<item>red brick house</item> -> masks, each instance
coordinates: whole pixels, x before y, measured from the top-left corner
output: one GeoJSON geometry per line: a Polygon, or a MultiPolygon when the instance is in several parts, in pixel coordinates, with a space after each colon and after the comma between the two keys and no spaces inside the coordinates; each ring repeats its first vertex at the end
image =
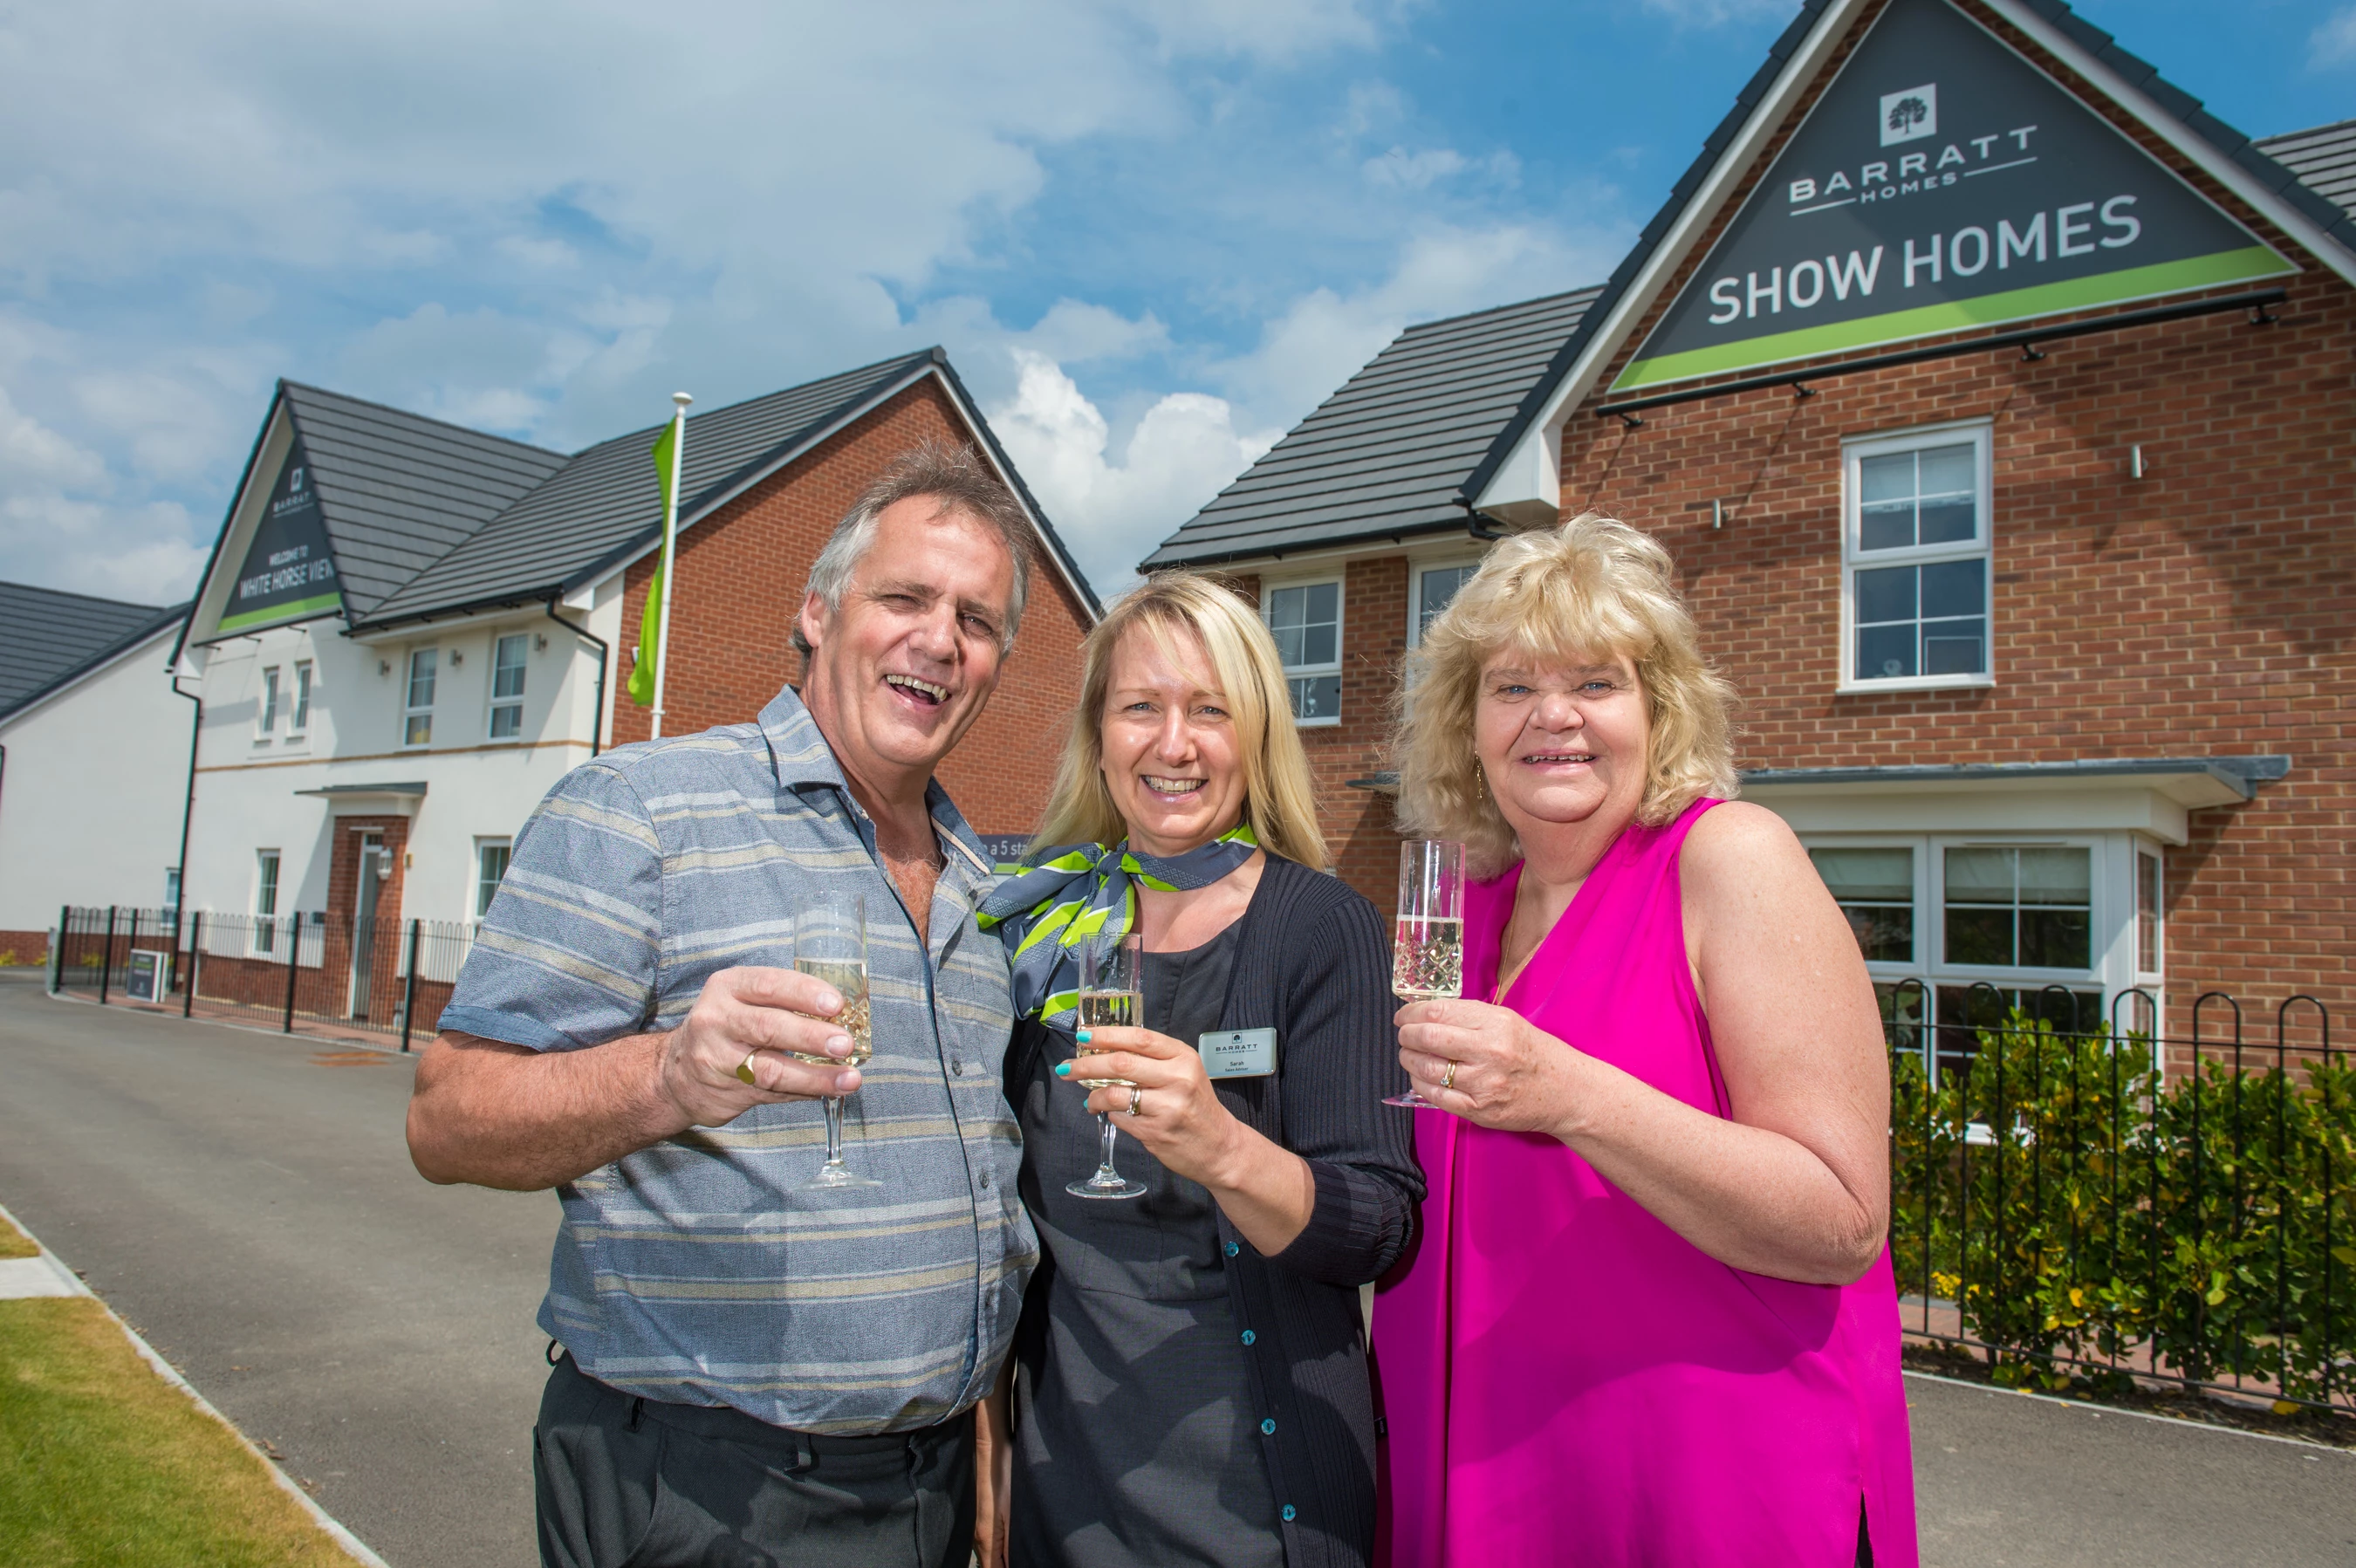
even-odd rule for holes
{"type": "MultiPolygon", "coordinates": [[[[1887,1009],[1912,1017],[1927,993],[1944,1023],[1982,1015],[1998,993],[2080,1020],[2146,1021],[2136,991],[2162,1002],[2169,1036],[2188,1034],[2201,993],[2233,993],[2249,1041],[2272,1045],[2275,1006],[2303,992],[2356,1027],[2356,844],[2351,703],[2356,697],[2356,122],[2252,143],[2054,0],[1811,0],[1630,253],[1603,286],[1410,328],[1150,558],[1229,572],[1262,603],[1297,667],[1295,694],[1347,877],[1380,901],[1392,897],[1381,727],[1401,651],[1497,533],[1595,509],[1648,528],[1673,551],[1711,655],[1740,688],[1744,793],[1790,820],[1856,925],[1887,1009]]],[[[2228,1008],[2208,1004],[2201,1029],[2230,1036],[2228,1008]]]]}

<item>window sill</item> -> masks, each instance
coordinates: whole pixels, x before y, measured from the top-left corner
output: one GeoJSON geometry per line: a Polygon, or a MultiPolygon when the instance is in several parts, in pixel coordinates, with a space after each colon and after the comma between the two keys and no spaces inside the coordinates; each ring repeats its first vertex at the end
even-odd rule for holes
{"type": "Polygon", "coordinates": [[[1836,694],[1840,696],[1982,689],[1994,687],[1996,681],[1992,674],[1906,678],[1864,682],[1845,680],[1837,685],[1836,694]]]}
{"type": "Polygon", "coordinates": [[[1296,727],[1304,729],[1338,727],[1342,721],[1338,714],[1330,716],[1295,719],[1296,727]]]}

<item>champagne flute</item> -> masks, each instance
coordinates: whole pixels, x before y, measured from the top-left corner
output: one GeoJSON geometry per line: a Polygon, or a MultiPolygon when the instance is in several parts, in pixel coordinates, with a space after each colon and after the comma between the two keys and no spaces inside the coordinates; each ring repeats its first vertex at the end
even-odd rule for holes
{"type": "MultiPolygon", "coordinates": [[[[1142,1026],[1142,941],[1134,932],[1118,940],[1102,933],[1084,939],[1079,945],[1078,1027],[1085,1031],[1102,1027],[1142,1026]]],[[[1098,1112],[1101,1163],[1091,1177],[1068,1183],[1066,1191],[1087,1199],[1119,1199],[1142,1196],[1148,1188],[1119,1175],[1113,1162],[1118,1133],[1108,1112],[1098,1112]]],[[[1087,1090],[1128,1086],[1127,1080],[1082,1077],[1076,1080],[1087,1090]]],[[[1081,1044],[1076,1047],[1076,1060],[1102,1053],[1108,1047],[1081,1044]]]]}
{"type": "MultiPolygon", "coordinates": [[[[864,896],[856,890],[821,894],[805,903],[795,921],[795,969],[827,983],[841,995],[845,1004],[832,1022],[851,1038],[851,1051],[846,1058],[819,1053],[788,1052],[798,1060],[822,1068],[863,1067],[873,1056],[872,1026],[864,896]]],[[[822,1100],[828,1150],[821,1170],[803,1187],[819,1189],[880,1187],[884,1183],[851,1173],[842,1156],[842,1098],[829,1095],[822,1100]]]]}
{"type": "MultiPolygon", "coordinates": [[[[1464,880],[1464,845],[1454,841],[1410,840],[1401,844],[1398,909],[1395,931],[1393,991],[1403,1001],[1459,997],[1462,993],[1462,917],[1464,880]]],[[[1385,1098],[1384,1103],[1410,1108],[1436,1108],[1411,1088],[1402,1094],[1385,1098]]]]}

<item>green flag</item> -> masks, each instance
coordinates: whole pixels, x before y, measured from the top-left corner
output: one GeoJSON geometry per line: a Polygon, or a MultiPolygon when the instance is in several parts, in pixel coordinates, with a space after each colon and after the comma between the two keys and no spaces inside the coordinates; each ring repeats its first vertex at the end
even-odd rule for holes
{"type": "Polygon", "coordinates": [[[651,449],[661,491],[666,531],[664,548],[659,553],[657,567],[650,580],[643,611],[637,657],[627,683],[628,695],[637,706],[649,707],[655,700],[657,666],[662,646],[662,608],[665,575],[671,546],[670,529],[677,481],[676,444],[678,423],[667,424],[651,449]]]}

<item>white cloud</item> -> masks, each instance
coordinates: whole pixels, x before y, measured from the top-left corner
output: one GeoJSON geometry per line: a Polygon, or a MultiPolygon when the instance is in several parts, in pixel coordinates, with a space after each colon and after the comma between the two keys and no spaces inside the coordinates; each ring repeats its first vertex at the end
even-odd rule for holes
{"type": "Polygon", "coordinates": [[[32,581],[104,597],[162,605],[187,592],[201,566],[204,552],[190,544],[186,510],[168,503],[112,504],[113,485],[102,457],[20,411],[4,387],[0,389],[0,578],[32,581]]]}
{"type": "Polygon", "coordinates": [[[2356,59],[2356,5],[2351,5],[2330,16],[2314,29],[2309,43],[2311,63],[2318,65],[2340,65],[2356,59]]]}
{"type": "Polygon", "coordinates": [[[1788,17],[1798,9],[1794,0],[1642,0],[1644,11],[1667,17],[1679,27],[1712,27],[1734,22],[1770,17],[1788,17]]]}
{"type": "Polygon", "coordinates": [[[1033,350],[1014,349],[1018,383],[1012,399],[989,410],[990,422],[1083,569],[1101,594],[1116,593],[1132,578],[1134,564],[1273,444],[1277,431],[1238,433],[1230,405],[1219,398],[1192,392],[1163,396],[1140,419],[1116,462],[1110,456],[1110,424],[1059,365],[1033,350]]]}
{"type": "Polygon", "coordinates": [[[1453,149],[1435,148],[1411,154],[1395,145],[1383,154],[1367,159],[1361,166],[1361,174],[1370,185],[1421,190],[1436,180],[1463,172],[1469,162],[1453,149]]]}

